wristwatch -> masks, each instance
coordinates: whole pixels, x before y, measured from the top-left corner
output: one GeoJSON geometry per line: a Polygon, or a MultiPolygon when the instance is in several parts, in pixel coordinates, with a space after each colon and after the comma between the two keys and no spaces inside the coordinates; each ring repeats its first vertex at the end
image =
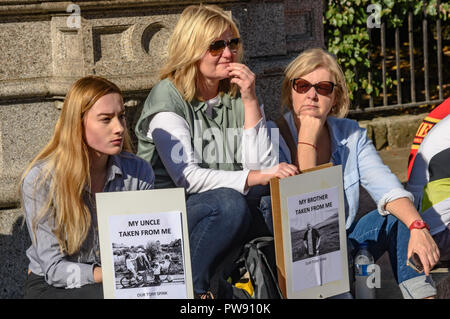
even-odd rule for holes
{"type": "Polygon", "coordinates": [[[409,227],[409,230],[416,229],[421,229],[425,228],[429,231],[430,229],[427,223],[422,220],[414,220],[409,227]]]}

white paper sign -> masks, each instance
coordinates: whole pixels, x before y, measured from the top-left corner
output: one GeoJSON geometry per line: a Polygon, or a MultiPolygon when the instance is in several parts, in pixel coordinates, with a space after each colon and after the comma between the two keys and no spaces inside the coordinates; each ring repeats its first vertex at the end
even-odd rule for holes
{"type": "Polygon", "coordinates": [[[104,295],[105,299],[164,299],[168,298],[175,299],[193,298],[193,289],[188,230],[184,192],[182,188],[134,191],[97,193],[96,198],[99,233],[104,295]]]}
{"type": "Polygon", "coordinates": [[[292,254],[292,288],[295,293],[311,287],[321,286],[330,282],[342,279],[341,258],[339,230],[339,210],[338,187],[327,188],[319,191],[288,197],[288,204],[289,224],[291,236],[292,254]]]}
{"type": "Polygon", "coordinates": [[[186,283],[184,265],[181,223],[181,212],[165,212],[163,213],[154,213],[150,215],[121,215],[109,217],[109,230],[111,238],[113,258],[114,262],[113,269],[115,284],[115,298],[163,298],[180,299],[187,298],[185,285],[186,283]]]}

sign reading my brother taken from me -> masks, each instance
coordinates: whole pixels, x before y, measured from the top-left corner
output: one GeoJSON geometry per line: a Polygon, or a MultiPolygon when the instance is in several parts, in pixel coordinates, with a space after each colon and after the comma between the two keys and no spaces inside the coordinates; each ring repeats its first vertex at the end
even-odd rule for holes
{"type": "Polygon", "coordinates": [[[315,211],[319,211],[327,208],[332,209],[333,207],[333,199],[336,206],[333,208],[337,208],[335,201],[338,193],[334,192],[330,194],[326,193],[316,193],[304,194],[300,196],[296,197],[292,197],[288,199],[289,203],[289,207],[294,207],[298,204],[298,208],[295,208],[295,213],[296,215],[304,213],[307,213],[315,211]]]}
{"type": "Polygon", "coordinates": [[[286,298],[325,298],[349,291],[345,220],[345,214],[342,171],[342,166],[328,163],[294,176],[281,179],[272,179],[270,183],[272,200],[275,248],[280,288],[286,298]]]}

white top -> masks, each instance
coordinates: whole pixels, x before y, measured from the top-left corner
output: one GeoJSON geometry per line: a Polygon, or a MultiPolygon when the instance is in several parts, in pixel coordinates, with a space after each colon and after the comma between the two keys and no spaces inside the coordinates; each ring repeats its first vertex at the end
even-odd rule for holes
{"type": "MultiPolygon", "coordinates": [[[[185,119],[173,112],[158,112],[150,122],[147,136],[153,139],[160,157],[167,171],[176,185],[185,188],[188,193],[198,193],[223,187],[231,188],[243,194],[249,192],[245,188],[247,178],[250,170],[258,170],[271,167],[277,164],[278,158],[272,152],[272,143],[267,133],[266,122],[262,104],[261,108],[262,119],[252,128],[243,129],[241,144],[241,158],[244,170],[238,171],[228,171],[203,168],[199,166],[192,146],[189,126],[185,119]],[[170,138],[167,134],[163,132],[170,132],[170,138]]],[[[206,112],[211,109],[216,102],[212,99],[207,102],[208,108],[206,112]]]]}

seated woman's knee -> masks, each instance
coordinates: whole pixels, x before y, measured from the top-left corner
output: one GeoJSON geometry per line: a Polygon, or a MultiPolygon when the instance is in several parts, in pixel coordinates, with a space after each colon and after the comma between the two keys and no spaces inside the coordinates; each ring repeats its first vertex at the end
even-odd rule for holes
{"type": "Polygon", "coordinates": [[[230,188],[221,188],[217,190],[216,196],[218,196],[217,201],[219,204],[219,209],[221,213],[223,218],[227,220],[233,220],[236,222],[249,222],[250,216],[251,216],[248,207],[247,202],[245,198],[242,194],[237,191],[230,188]]]}

